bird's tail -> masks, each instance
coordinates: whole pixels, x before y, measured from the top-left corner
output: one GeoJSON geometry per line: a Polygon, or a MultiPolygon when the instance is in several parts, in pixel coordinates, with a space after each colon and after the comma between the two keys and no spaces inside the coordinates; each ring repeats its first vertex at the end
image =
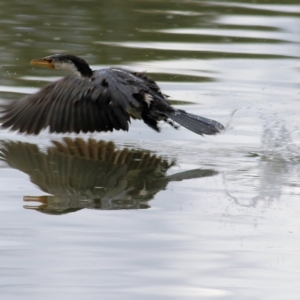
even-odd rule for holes
{"type": "Polygon", "coordinates": [[[225,127],[217,121],[206,118],[188,113],[182,110],[176,110],[173,112],[166,113],[166,116],[189,130],[201,135],[205,134],[208,135],[213,135],[218,133],[225,129],[225,127]]]}

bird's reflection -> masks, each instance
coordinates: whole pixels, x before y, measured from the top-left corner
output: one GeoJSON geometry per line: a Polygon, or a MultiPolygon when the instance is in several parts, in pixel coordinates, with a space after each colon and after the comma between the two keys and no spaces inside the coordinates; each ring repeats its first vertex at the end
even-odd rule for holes
{"type": "Polygon", "coordinates": [[[3,142],[0,151],[0,157],[12,167],[29,175],[31,181],[43,191],[54,196],[25,196],[23,201],[37,201],[42,204],[38,206],[24,205],[25,208],[32,209],[49,214],[63,214],[76,211],[85,208],[109,210],[118,209],[142,209],[149,208],[148,202],[160,191],[166,188],[168,182],[217,175],[216,171],[208,169],[195,169],[171,175],[166,174],[167,170],[174,165],[174,161],[168,161],[146,150],[136,149],[118,149],[113,142],[97,141],[93,139],[85,140],[78,138],[64,138],[60,141],[52,141],[53,145],[43,151],[35,144],[7,141],[3,142]]]}

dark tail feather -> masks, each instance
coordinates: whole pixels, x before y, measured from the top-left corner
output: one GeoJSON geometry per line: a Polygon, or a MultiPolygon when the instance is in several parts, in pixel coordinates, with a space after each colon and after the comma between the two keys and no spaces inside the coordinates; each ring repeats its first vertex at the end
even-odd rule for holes
{"type": "Polygon", "coordinates": [[[180,181],[190,179],[200,178],[205,177],[209,177],[214,176],[218,174],[218,172],[210,169],[195,169],[191,170],[185,171],[167,176],[169,182],[170,181],[180,181]]]}
{"type": "Polygon", "coordinates": [[[181,110],[177,110],[175,111],[170,113],[166,113],[166,116],[189,130],[201,135],[205,134],[208,135],[213,135],[218,133],[225,129],[223,125],[216,121],[199,116],[191,114],[181,110]]]}

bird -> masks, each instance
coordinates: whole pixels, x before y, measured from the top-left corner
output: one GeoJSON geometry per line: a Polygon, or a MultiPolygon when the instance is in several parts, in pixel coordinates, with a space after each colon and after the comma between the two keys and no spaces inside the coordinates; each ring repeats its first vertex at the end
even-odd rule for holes
{"type": "Polygon", "coordinates": [[[177,109],[169,104],[166,95],[162,93],[158,85],[147,74],[116,67],[112,67],[98,70],[92,70],[87,62],[83,59],[74,55],[66,54],[55,54],[39,59],[32,59],[30,64],[68,71],[72,73],[56,81],[47,84],[36,93],[2,106],[0,113],[0,122],[2,122],[2,128],[9,128],[20,133],[37,135],[48,126],[50,133],[73,133],[104,132],[116,130],[128,131],[131,119],[139,119],[156,131],[160,132],[159,121],[164,121],[178,129],[176,123],[199,135],[213,135],[222,131],[226,128],[217,121],[189,113],[181,109],[177,109]]]}

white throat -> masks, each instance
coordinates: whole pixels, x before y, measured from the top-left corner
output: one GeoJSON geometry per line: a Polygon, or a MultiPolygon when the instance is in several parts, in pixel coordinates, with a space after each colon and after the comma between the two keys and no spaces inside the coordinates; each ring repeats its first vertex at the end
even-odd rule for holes
{"type": "Polygon", "coordinates": [[[68,71],[80,77],[81,77],[81,75],[79,71],[77,69],[73,63],[63,62],[61,63],[56,63],[55,65],[55,69],[64,70],[68,71]]]}

